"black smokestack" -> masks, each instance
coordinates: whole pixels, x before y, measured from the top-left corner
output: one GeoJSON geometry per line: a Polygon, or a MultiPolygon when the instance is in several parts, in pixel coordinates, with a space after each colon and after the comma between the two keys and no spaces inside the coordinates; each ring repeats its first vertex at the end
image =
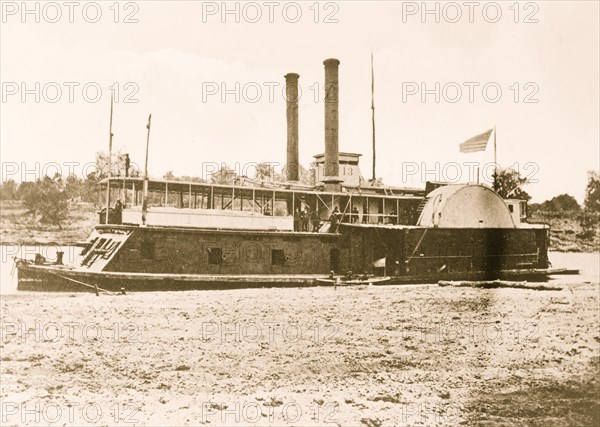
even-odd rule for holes
{"type": "Polygon", "coordinates": [[[339,175],[339,143],[338,139],[339,119],[339,93],[338,70],[340,60],[331,58],[324,61],[325,69],[325,150],[324,168],[325,182],[340,182],[339,175]]]}
{"type": "Polygon", "coordinates": [[[286,110],[287,120],[287,166],[286,164],[287,178],[290,181],[299,181],[299,129],[298,124],[299,120],[298,103],[298,83],[299,75],[295,73],[290,73],[285,75],[286,83],[286,98],[287,106],[286,110]]]}

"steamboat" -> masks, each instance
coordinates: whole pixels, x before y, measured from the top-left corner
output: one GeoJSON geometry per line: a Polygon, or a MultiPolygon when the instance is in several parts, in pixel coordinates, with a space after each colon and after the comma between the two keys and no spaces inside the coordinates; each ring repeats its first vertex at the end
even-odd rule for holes
{"type": "Polygon", "coordinates": [[[79,265],[63,265],[62,259],[50,264],[40,256],[35,261],[18,259],[18,289],[32,291],[160,291],[282,286],[309,286],[336,283],[334,276],[345,275],[349,282],[362,280],[351,275],[357,274],[370,283],[430,283],[440,280],[469,280],[526,277],[541,278],[564,270],[550,268],[548,257],[548,226],[527,223],[525,201],[505,200],[487,186],[475,184],[451,185],[428,182],[424,189],[404,188],[380,185],[362,178],[359,166],[360,154],[338,151],[339,60],[324,60],[325,74],[325,151],[316,156],[316,185],[305,185],[299,181],[298,74],[286,74],[287,154],[286,179],[281,182],[255,180],[243,178],[228,184],[149,179],[147,169],[144,177],[112,176],[100,182],[107,195],[106,206],[88,240],[82,244],[82,259],[79,265]],[[111,208],[110,199],[119,199],[118,207],[111,208]]]}

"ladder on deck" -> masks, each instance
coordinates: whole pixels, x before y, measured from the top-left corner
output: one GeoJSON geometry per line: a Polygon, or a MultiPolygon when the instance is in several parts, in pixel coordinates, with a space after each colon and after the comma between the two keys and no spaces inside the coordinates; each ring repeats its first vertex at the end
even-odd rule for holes
{"type": "Polygon", "coordinates": [[[423,198],[419,205],[417,209],[416,215],[417,217],[417,221],[419,220],[424,209],[430,198],[430,197],[427,196],[423,198]]]}

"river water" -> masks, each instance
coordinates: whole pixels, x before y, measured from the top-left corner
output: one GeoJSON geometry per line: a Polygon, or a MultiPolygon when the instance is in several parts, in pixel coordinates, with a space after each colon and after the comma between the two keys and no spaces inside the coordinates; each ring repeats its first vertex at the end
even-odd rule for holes
{"type": "MultiPolygon", "coordinates": [[[[79,254],[82,248],[70,246],[34,246],[0,245],[0,294],[12,294],[17,293],[17,275],[14,266],[14,257],[30,259],[34,259],[36,253],[40,253],[49,261],[56,261],[56,251],[64,252],[63,259],[65,264],[79,265],[82,258],[79,254]]],[[[550,282],[572,283],[593,282],[600,282],[600,253],[567,253],[551,252],[549,255],[553,268],[571,268],[580,270],[580,275],[558,275],[551,278],[550,282]]]]}

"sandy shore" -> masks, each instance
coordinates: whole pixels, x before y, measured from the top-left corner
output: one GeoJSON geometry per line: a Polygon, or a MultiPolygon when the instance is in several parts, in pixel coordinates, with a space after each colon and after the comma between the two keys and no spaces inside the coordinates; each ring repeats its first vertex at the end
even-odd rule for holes
{"type": "Polygon", "coordinates": [[[134,294],[119,296],[20,293],[2,297],[1,391],[3,424],[80,425],[98,423],[108,425],[271,425],[600,425],[598,407],[600,344],[598,283],[569,284],[563,291],[452,289],[430,285],[393,287],[277,289],[134,294]]]}

